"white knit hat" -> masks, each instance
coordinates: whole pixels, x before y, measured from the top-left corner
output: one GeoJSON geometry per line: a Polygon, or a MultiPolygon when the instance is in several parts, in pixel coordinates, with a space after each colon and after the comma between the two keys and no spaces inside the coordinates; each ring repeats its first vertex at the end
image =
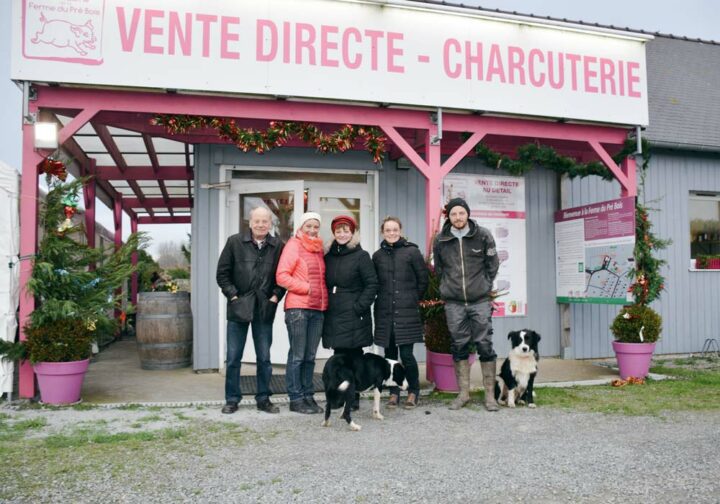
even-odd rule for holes
{"type": "Polygon", "coordinates": [[[305,212],[301,217],[298,227],[298,229],[302,228],[302,227],[307,220],[315,219],[319,222],[317,223],[321,223],[321,217],[318,213],[314,212],[305,212]]]}

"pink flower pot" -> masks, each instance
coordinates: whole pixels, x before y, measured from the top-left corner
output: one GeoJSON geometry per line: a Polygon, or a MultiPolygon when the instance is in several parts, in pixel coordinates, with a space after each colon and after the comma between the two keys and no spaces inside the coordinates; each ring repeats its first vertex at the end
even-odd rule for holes
{"type": "Polygon", "coordinates": [[[631,376],[638,378],[643,378],[648,375],[650,364],[656,343],[624,343],[613,340],[612,345],[616,355],[619,369],[620,377],[624,380],[631,376]]]}
{"type": "Polygon", "coordinates": [[[69,404],[78,402],[80,399],[82,384],[89,365],[89,359],[69,362],[43,362],[32,365],[37,377],[42,402],[48,404],[69,404]]]}
{"type": "MultiPolygon", "coordinates": [[[[455,392],[459,391],[457,380],[455,375],[453,359],[451,354],[436,353],[426,349],[427,356],[426,359],[426,376],[429,381],[434,382],[436,389],[440,391],[455,392]]],[[[470,354],[468,360],[471,366],[476,360],[476,354],[470,354]]]]}

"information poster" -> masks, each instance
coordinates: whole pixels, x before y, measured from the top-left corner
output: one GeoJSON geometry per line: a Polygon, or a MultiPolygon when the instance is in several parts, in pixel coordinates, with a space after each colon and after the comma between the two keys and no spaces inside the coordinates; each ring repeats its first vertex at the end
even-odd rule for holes
{"type": "Polygon", "coordinates": [[[494,284],[494,289],[504,295],[496,299],[494,317],[525,316],[527,312],[526,238],[525,182],[523,177],[479,175],[451,174],[444,178],[443,192],[444,204],[454,197],[465,198],[471,210],[471,217],[481,226],[489,229],[495,240],[500,263],[500,268],[494,284]]]}
{"type": "Polygon", "coordinates": [[[628,290],[632,282],[630,272],[634,266],[635,226],[635,199],[630,197],[557,211],[555,215],[556,269],[556,295],[558,303],[579,303],[624,304],[632,301],[632,297],[628,290]]]}

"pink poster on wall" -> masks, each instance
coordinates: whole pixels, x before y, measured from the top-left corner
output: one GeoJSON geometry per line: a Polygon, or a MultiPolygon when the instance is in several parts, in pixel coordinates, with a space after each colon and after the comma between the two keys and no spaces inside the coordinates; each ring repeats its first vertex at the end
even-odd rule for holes
{"type": "Polygon", "coordinates": [[[105,0],[23,0],[23,55],[27,58],[59,61],[69,63],[79,63],[97,66],[103,62],[102,49],[102,34],[105,0]]]}

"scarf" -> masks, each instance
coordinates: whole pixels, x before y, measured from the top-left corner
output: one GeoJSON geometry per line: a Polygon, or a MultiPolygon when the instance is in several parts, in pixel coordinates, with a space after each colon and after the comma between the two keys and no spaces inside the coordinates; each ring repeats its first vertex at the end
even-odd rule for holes
{"type": "Polygon", "coordinates": [[[310,237],[299,231],[296,234],[296,236],[300,241],[303,247],[308,251],[313,253],[322,252],[323,250],[323,243],[321,237],[310,237]]]}

